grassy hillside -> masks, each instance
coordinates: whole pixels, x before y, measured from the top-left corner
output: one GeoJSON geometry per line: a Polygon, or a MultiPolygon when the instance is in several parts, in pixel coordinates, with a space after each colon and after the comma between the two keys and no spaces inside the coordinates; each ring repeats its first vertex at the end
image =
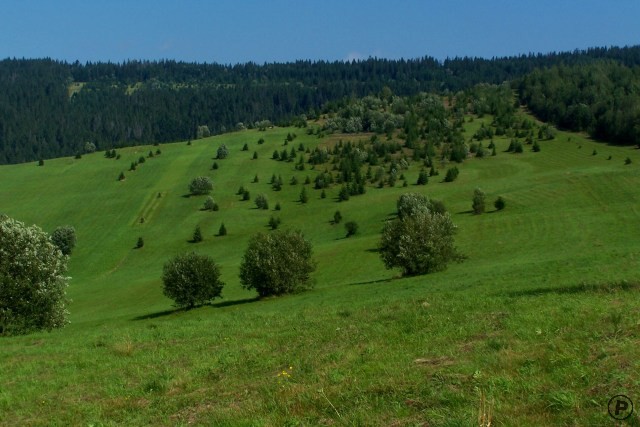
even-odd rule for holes
{"type": "MultiPolygon", "coordinates": [[[[555,140],[541,142],[541,153],[506,154],[507,139],[496,139],[498,156],[466,160],[455,183],[441,183],[446,166],[425,186],[367,188],[367,194],[337,203],[338,184],[328,190],[326,200],[309,184],[309,204],[296,202],[306,176],[313,180],[318,170],[296,171],[293,164],[271,160],[272,151],[336,143],[305,134],[301,129],[273,129],[264,132],[247,131],[186,143],[121,149],[121,159],[105,159],[102,153],[46,161],[43,167],[30,164],[0,167],[0,212],[49,231],[68,223],[77,229],[78,245],[70,262],[71,325],[64,330],[3,339],[0,346],[0,424],[67,425],[155,424],[256,425],[480,425],[490,417],[493,425],[606,424],[608,398],[623,392],[634,399],[640,365],[640,191],[640,152],[630,148],[612,147],[561,131],[555,140]],[[397,197],[405,191],[418,191],[444,201],[459,228],[455,243],[468,259],[434,275],[406,278],[384,268],[375,249],[384,220],[394,213],[397,197]],[[313,243],[318,266],[314,291],[277,299],[255,300],[255,293],[240,289],[238,266],[249,236],[265,230],[272,214],[282,218],[282,228],[300,228],[313,243]],[[188,312],[176,311],[162,294],[160,277],[163,263],[175,254],[192,249],[209,254],[221,265],[224,300],[188,312]],[[187,197],[189,183],[197,175],[211,176],[219,212],[202,211],[204,197],[187,197]],[[507,200],[506,210],[477,216],[470,214],[472,192],[478,186],[487,193],[489,206],[498,195],[507,200]],[[264,212],[235,194],[240,186],[268,196],[271,209],[264,212]],[[346,240],[344,226],[330,224],[336,210],[360,225],[359,234],[346,240]],[[129,173],[129,163],[159,148],[162,152],[129,173]],[[219,144],[228,145],[231,155],[211,170],[219,144]],[[283,191],[273,192],[268,181],[273,173],[283,177],[283,191]],[[199,244],[188,243],[197,224],[206,238],[199,244]],[[298,132],[297,139],[284,148],[283,143],[288,132],[298,132]],[[222,221],[230,234],[215,236],[222,221]],[[139,236],[144,237],[145,248],[133,249],[139,236]],[[122,170],[127,180],[116,181],[122,170]],[[288,184],[294,175],[300,183],[288,184]]],[[[414,184],[421,166],[414,162],[404,174],[414,184]]],[[[467,123],[469,138],[483,120],[467,123]]]]}

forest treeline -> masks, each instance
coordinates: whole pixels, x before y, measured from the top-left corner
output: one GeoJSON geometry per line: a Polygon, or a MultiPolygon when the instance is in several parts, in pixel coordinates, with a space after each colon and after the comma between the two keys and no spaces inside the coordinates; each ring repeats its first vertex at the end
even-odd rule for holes
{"type": "Polygon", "coordinates": [[[559,65],[544,69],[536,69],[522,78],[518,85],[519,99],[536,115],[542,120],[553,123],[562,128],[578,131],[586,131],[594,138],[622,145],[640,145],[640,66],[629,67],[612,61],[600,61],[580,66],[559,65]]]}
{"type": "MultiPolygon", "coordinates": [[[[126,146],[195,138],[205,125],[212,135],[234,129],[240,125],[250,127],[266,119],[276,124],[289,124],[303,116],[313,119],[323,112],[327,105],[348,98],[359,98],[389,90],[397,96],[409,96],[424,92],[443,94],[460,92],[480,83],[501,84],[506,81],[518,81],[522,101],[531,102],[534,113],[555,121],[558,114],[547,116],[548,103],[536,108],[531,91],[543,90],[546,86],[535,83],[545,78],[547,69],[581,69],[600,60],[630,71],[634,77],[640,64],[640,46],[630,47],[598,48],[569,52],[524,55],[504,58],[456,58],[439,61],[430,57],[408,60],[369,59],[349,62],[306,61],[266,64],[249,63],[234,65],[187,63],[172,61],[129,61],[122,63],[69,63],[46,59],[6,59],[0,62],[0,164],[21,162],[81,153],[86,142],[91,142],[101,150],[126,146]]],[[[597,135],[613,135],[610,131],[603,134],[597,125],[600,112],[596,111],[591,125],[597,135]]],[[[628,143],[627,136],[617,135],[615,141],[628,143]]],[[[613,86],[619,81],[611,78],[613,86]]]]}

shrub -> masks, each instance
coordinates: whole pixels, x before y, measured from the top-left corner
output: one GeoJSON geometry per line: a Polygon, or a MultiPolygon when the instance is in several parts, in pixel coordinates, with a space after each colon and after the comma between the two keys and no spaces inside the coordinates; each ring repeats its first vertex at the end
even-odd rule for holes
{"type": "Polygon", "coordinates": [[[342,215],[341,215],[340,211],[336,211],[334,214],[333,221],[334,224],[338,224],[340,223],[342,219],[342,215]]]}
{"type": "Polygon", "coordinates": [[[446,174],[445,177],[445,182],[451,182],[456,181],[454,180],[458,178],[459,172],[458,168],[454,166],[453,168],[448,169],[446,174]]]}
{"type": "Polygon", "coordinates": [[[221,226],[219,228],[218,235],[221,236],[225,236],[227,235],[227,231],[226,227],[224,223],[221,223],[221,226]]]}
{"type": "Polygon", "coordinates": [[[418,185],[424,185],[428,183],[428,175],[426,171],[422,170],[421,170],[418,177],[417,184],[418,185]]]}
{"type": "Polygon", "coordinates": [[[267,196],[263,194],[259,194],[255,199],[254,201],[257,208],[261,209],[266,210],[269,208],[267,196]]]}
{"type": "Polygon", "coordinates": [[[315,264],[312,258],[312,244],[305,239],[300,231],[286,231],[276,230],[269,234],[259,233],[251,237],[240,266],[240,280],[244,289],[255,289],[261,297],[298,292],[313,286],[309,276],[315,269],[315,264]]]}
{"type": "Polygon", "coordinates": [[[268,224],[271,229],[274,230],[278,228],[281,223],[281,222],[280,218],[277,218],[272,216],[270,219],[268,224]]]}
{"type": "Polygon", "coordinates": [[[397,201],[397,213],[399,218],[403,218],[414,215],[420,212],[434,212],[442,214],[446,213],[446,208],[442,202],[434,199],[430,199],[422,194],[414,193],[403,193],[397,201]]]}
{"type": "Polygon", "coordinates": [[[67,302],[65,295],[68,279],[65,275],[67,268],[67,258],[52,242],[49,235],[36,226],[30,226],[0,214],[0,335],[8,335],[21,334],[36,330],[59,328],[67,324],[68,313],[65,306],[67,302]]]}
{"type": "Polygon", "coordinates": [[[198,224],[195,229],[193,234],[192,241],[194,243],[202,242],[203,238],[200,226],[198,224]]]}
{"type": "Polygon", "coordinates": [[[496,210],[502,210],[506,207],[506,203],[505,199],[500,196],[500,197],[497,198],[494,203],[494,208],[495,206],[496,210]]]}
{"type": "Polygon", "coordinates": [[[210,196],[208,196],[205,201],[204,204],[204,209],[207,210],[211,210],[213,211],[215,206],[216,206],[215,200],[210,196]]]}
{"type": "Polygon", "coordinates": [[[139,249],[143,247],[144,245],[144,241],[142,237],[139,237],[136,244],[136,248],[139,249]]]}
{"type": "Polygon", "coordinates": [[[214,162],[212,166],[213,171],[214,170],[217,170],[219,168],[219,164],[218,166],[217,162],[214,162]]]}
{"type": "Polygon", "coordinates": [[[125,176],[123,172],[121,172],[118,177],[118,181],[122,181],[125,180],[125,176]]]}
{"type": "Polygon", "coordinates": [[[225,144],[222,144],[217,150],[217,159],[225,159],[228,157],[229,153],[229,151],[225,144]]]}
{"type": "Polygon", "coordinates": [[[254,151],[252,159],[258,159],[258,153],[254,151]]]}
{"type": "Polygon", "coordinates": [[[322,199],[326,198],[326,193],[324,189],[323,189],[320,196],[322,199]]]}
{"type": "Polygon", "coordinates": [[[275,210],[278,211],[282,210],[281,209],[281,206],[279,202],[277,202],[275,206],[275,210]]]}
{"type": "Polygon", "coordinates": [[[534,152],[540,152],[541,150],[540,146],[537,140],[533,143],[532,150],[534,152]]]}
{"type": "Polygon", "coordinates": [[[248,145],[246,142],[243,146],[242,151],[248,151],[249,149],[248,145]]]}
{"type": "Polygon", "coordinates": [[[303,187],[300,193],[299,197],[299,201],[304,204],[306,204],[308,201],[308,195],[306,189],[306,187],[303,187]]]}
{"type": "Polygon", "coordinates": [[[345,237],[349,237],[356,234],[358,230],[359,226],[358,225],[355,221],[349,221],[345,223],[345,228],[347,233],[345,237]]]}
{"type": "Polygon", "coordinates": [[[209,194],[213,187],[212,180],[208,177],[204,176],[195,177],[191,182],[189,186],[189,190],[192,195],[200,195],[209,194]]]}
{"type": "Polygon", "coordinates": [[[630,158],[631,157],[627,157],[625,160],[625,163],[623,164],[628,165],[632,163],[632,162],[630,158]]]}
{"type": "Polygon", "coordinates": [[[242,195],[242,199],[243,201],[247,201],[250,200],[250,194],[249,190],[244,190],[242,195]]]}
{"type": "Polygon", "coordinates": [[[402,269],[404,275],[412,275],[425,274],[437,271],[444,270],[449,262],[460,258],[454,247],[453,235],[456,229],[448,213],[441,214],[436,212],[422,211],[385,223],[379,247],[382,260],[387,269],[398,267],[402,269]]]}
{"type": "Polygon", "coordinates": [[[472,202],[472,207],[473,213],[477,215],[484,213],[485,209],[485,193],[481,189],[477,188],[474,191],[472,202]]]}
{"type": "Polygon", "coordinates": [[[174,300],[176,306],[183,308],[190,308],[207,303],[221,295],[224,284],[220,279],[220,271],[213,259],[208,256],[190,252],[176,257],[164,264],[162,277],[164,295],[174,300]]]}
{"type": "Polygon", "coordinates": [[[71,226],[61,226],[56,228],[51,235],[51,240],[55,246],[59,248],[61,252],[65,255],[70,255],[75,247],[77,239],[75,229],[71,226]]]}
{"type": "Polygon", "coordinates": [[[41,158],[38,162],[38,166],[44,166],[44,160],[42,159],[41,158]]]}

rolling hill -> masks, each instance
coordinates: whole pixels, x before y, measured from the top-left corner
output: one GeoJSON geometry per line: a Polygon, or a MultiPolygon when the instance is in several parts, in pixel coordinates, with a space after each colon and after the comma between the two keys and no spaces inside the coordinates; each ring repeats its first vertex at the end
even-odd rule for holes
{"type": "MultiPolygon", "coordinates": [[[[78,243],[70,262],[71,324],[63,330],[2,339],[0,347],[0,425],[34,425],[490,425],[606,424],[608,398],[622,393],[634,398],[640,365],[640,231],[639,150],[595,142],[578,133],[558,132],[554,140],[540,142],[541,152],[507,153],[508,137],[496,137],[497,156],[465,159],[456,182],[442,183],[447,164],[436,164],[440,172],[425,187],[415,185],[422,164],[414,161],[403,172],[409,185],[379,188],[371,183],[364,194],[339,203],[340,184],[330,187],[325,198],[308,183],[309,203],[297,201],[306,177],[313,178],[331,164],[296,170],[295,163],[272,160],[272,151],[333,146],[345,141],[369,141],[370,134],[317,136],[296,128],[272,128],[265,131],[249,130],[187,142],[117,149],[120,159],[105,158],[104,152],[47,160],[42,167],[34,163],[0,166],[0,212],[50,231],[65,223],[76,227],[78,243]],[[406,191],[419,192],[444,202],[458,227],[456,245],[467,258],[440,273],[402,279],[397,271],[385,270],[376,249],[384,221],[394,215],[396,199],[406,191]],[[301,229],[313,244],[317,267],[314,290],[297,295],[261,300],[239,286],[238,267],[249,236],[267,229],[272,215],[282,218],[282,228],[301,229]],[[174,310],[162,293],[161,266],[174,254],[192,250],[211,255],[222,268],[223,298],[209,306],[187,311],[174,310]],[[190,179],[203,174],[212,178],[219,212],[202,211],[204,197],[188,195],[190,179]],[[500,195],[507,201],[505,210],[471,215],[471,196],[478,186],[487,193],[489,205],[500,195]],[[263,212],[237,194],[239,186],[269,198],[271,209],[263,212]],[[330,223],[336,210],[360,226],[357,235],[346,239],[343,225],[330,223]],[[213,159],[221,143],[231,149],[228,159],[213,159]],[[274,191],[269,183],[272,175],[283,176],[282,191],[274,191]],[[188,242],[197,224],[204,233],[203,243],[188,242]],[[222,222],[227,226],[228,236],[215,236],[222,222]],[[144,237],[145,247],[135,250],[137,237],[144,237]],[[128,166],[142,157],[146,159],[131,172],[128,166]],[[285,147],[286,136],[293,133],[299,135],[285,147]]],[[[464,127],[467,140],[492,117],[466,117],[464,127]]]]}

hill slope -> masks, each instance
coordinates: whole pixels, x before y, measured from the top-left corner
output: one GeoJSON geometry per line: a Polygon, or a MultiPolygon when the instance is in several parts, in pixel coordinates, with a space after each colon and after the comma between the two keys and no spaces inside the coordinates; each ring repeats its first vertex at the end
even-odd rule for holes
{"type": "MultiPolygon", "coordinates": [[[[71,261],[71,325],[64,330],[2,340],[1,352],[0,424],[182,424],[259,425],[310,424],[447,425],[474,424],[481,413],[489,413],[494,424],[601,424],[608,421],[606,403],[612,395],[637,391],[639,360],[640,207],[638,150],[600,145],[577,135],[560,132],[554,141],[543,141],[540,153],[507,154],[508,139],[496,139],[498,156],[466,160],[455,183],[441,183],[445,168],[424,187],[414,186],[421,165],[414,163],[405,173],[410,187],[368,188],[366,194],[338,204],[338,186],[331,187],[325,200],[309,185],[310,201],[305,205],[296,202],[306,176],[314,178],[317,171],[296,171],[293,164],[270,159],[274,150],[335,144],[335,138],[320,141],[316,136],[300,135],[285,148],[285,135],[302,130],[274,128],[265,132],[247,131],[192,142],[121,149],[121,159],[105,159],[102,153],[47,161],[43,167],[30,164],[0,167],[2,212],[48,230],[67,223],[77,228],[78,244],[71,261]],[[385,270],[375,251],[383,221],[395,212],[395,199],[405,191],[418,191],[444,201],[460,230],[455,242],[468,259],[434,275],[397,279],[397,272],[385,270]],[[314,291],[278,299],[256,300],[254,293],[241,290],[236,272],[249,235],[266,228],[271,215],[281,216],[282,227],[301,228],[313,243],[318,264],[314,291]],[[225,286],[222,302],[187,312],[175,311],[161,292],[160,269],[169,256],[192,249],[210,254],[221,266],[225,286]],[[220,212],[202,212],[203,197],[186,197],[188,182],[197,175],[211,175],[220,212]],[[499,194],[507,200],[507,209],[478,216],[470,215],[471,196],[475,187],[484,188],[491,203],[499,194]],[[238,186],[269,196],[271,211],[260,211],[236,194],[238,186]],[[361,226],[359,234],[346,240],[343,226],[330,224],[335,209],[361,226]],[[272,174],[283,175],[283,190],[275,193],[267,182],[272,174]],[[188,242],[196,225],[200,223],[206,239],[197,245],[188,242]],[[213,160],[217,148],[222,142],[231,149],[229,159],[213,160]],[[159,148],[161,152],[129,172],[130,163],[159,148]],[[224,237],[214,236],[223,221],[230,233],[224,237]],[[145,238],[144,249],[133,249],[139,235],[145,238]],[[127,180],[116,181],[122,170],[127,180]],[[300,184],[288,184],[293,175],[300,184]],[[283,210],[272,211],[278,201],[283,210]]],[[[489,117],[465,123],[468,139],[489,117]]]]}

